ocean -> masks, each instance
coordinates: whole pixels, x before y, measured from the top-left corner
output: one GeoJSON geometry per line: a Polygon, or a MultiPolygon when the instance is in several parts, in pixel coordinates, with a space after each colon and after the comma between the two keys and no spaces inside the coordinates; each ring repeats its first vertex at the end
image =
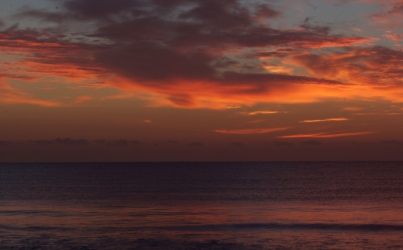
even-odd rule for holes
{"type": "Polygon", "coordinates": [[[203,162],[197,163],[0,163],[0,249],[28,250],[33,249],[78,249],[82,250],[131,249],[278,249],[403,249],[403,162],[252,162],[230,163],[203,162]]]}

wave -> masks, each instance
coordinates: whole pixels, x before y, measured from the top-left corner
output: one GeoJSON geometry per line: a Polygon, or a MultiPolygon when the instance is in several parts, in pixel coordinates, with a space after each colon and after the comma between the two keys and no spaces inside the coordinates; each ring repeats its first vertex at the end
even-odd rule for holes
{"type": "Polygon", "coordinates": [[[199,225],[174,226],[168,227],[159,227],[158,229],[164,230],[183,231],[211,231],[246,230],[317,230],[340,231],[365,231],[369,232],[388,231],[403,231],[403,225],[383,224],[349,224],[327,223],[292,223],[288,224],[276,223],[248,223],[244,224],[221,224],[199,225]]]}
{"type": "Polygon", "coordinates": [[[63,212],[52,211],[46,210],[3,210],[1,211],[0,212],[0,216],[33,216],[31,215],[38,216],[47,216],[58,217],[69,216],[70,214],[63,212]]]}
{"type": "MultiPolygon", "coordinates": [[[[89,227],[84,229],[88,230],[103,231],[107,232],[114,231],[135,231],[152,230],[175,231],[213,231],[220,232],[239,231],[262,230],[308,230],[331,231],[350,231],[373,232],[380,232],[384,231],[397,232],[403,231],[403,225],[385,224],[350,224],[328,223],[249,223],[243,224],[218,224],[196,225],[165,226],[159,227],[101,227],[95,228],[89,227]]],[[[78,228],[46,226],[29,226],[21,227],[6,225],[0,225],[0,230],[21,231],[64,231],[64,232],[77,230],[78,228]]]]}

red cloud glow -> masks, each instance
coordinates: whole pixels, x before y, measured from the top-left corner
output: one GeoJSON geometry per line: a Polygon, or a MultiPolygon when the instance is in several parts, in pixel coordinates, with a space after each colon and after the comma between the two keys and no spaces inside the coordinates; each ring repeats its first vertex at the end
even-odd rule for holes
{"type": "MultiPolygon", "coordinates": [[[[282,102],[291,103],[319,101],[324,98],[337,98],[342,95],[337,81],[323,78],[293,75],[292,70],[278,71],[279,65],[270,65],[258,59],[265,53],[258,52],[252,56],[257,62],[251,67],[243,55],[257,49],[276,48],[280,51],[295,50],[300,52],[317,48],[350,46],[370,42],[372,38],[329,34],[329,27],[313,27],[305,24],[298,29],[275,29],[266,24],[273,19],[278,18],[282,15],[269,4],[259,4],[247,8],[235,0],[218,1],[208,0],[154,1],[123,1],[65,0],[63,4],[62,12],[53,13],[30,9],[18,14],[18,18],[34,18],[44,22],[60,24],[62,29],[77,21],[95,24],[93,31],[90,35],[82,34],[80,40],[72,40],[60,34],[58,30],[19,30],[17,26],[0,33],[0,48],[11,54],[20,56],[19,65],[29,77],[43,78],[50,77],[62,77],[79,84],[88,81],[100,81],[126,91],[151,93],[153,105],[166,105],[190,108],[223,108],[240,103],[250,105],[260,102],[282,102]],[[172,13],[177,13],[177,18],[172,20],[172,13]],[[133,14],[142,9],[141,15],[133,14]]],[[[21,70],[9,67],[10,74],[22,74],[21,70]]],[[[270,54],[264,54],[270,58],[270,54]]]]}
{"type": "MultiPolygon", "coordinates": [[[[152,105],[166,105],[185,108],[206,108],[219,109],[240,105],[252,105],[262,102],[289,103],[306,103],[334,99],[363,97],[376,98],[381,97],[394,101],[403,101],[403,95],[398,90],[402,85],[402,52],[379,47],[362,48],[374,38],[330,34],[330,28],[313,26],[305,22],[299,28],[275,29],[269,25],[272,20],[281,17],[281,13],[269,4],[257,4],[248,8],[235,0],[218,1],[208,0],[152,1],[64,0],[60,12],[47,12],[31,9],[19,13],[18,18],[33,18],[47,23],[60,24],[59,29],[20,29],[16,26],[0,32],[0,48],[8,54],[19,58],[7,66],[3,66],[8,79],[19,77],[37,80],[58,77],[77,84],[85,84],[98,81],[131,93],[147,93],[152,105]],[[80,35],[80,39],[62,35],[63,29],[78,22],[94,25],[92,32],[80,35]],[[316,53],[316,49],[339,47],[338,52],[316,53]],[[293,73],[306,70],[310,76],[293,73]],[[171,18],[174,12],[177,18],[171,18]]],[[[76,103],[82,102],[77,95],[76,103]]]]}

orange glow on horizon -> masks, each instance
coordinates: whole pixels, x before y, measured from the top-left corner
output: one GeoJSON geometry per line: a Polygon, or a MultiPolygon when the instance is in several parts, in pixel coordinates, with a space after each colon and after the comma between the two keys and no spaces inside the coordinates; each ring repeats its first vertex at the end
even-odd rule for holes
{"type": "Polygon", "coordinates": [[[381,156],[373,159],[402,159],[403,137],[403,0],[380,1],[376,0],[339,1],[335,6],[330,1],[192,0],[169,1],[157,0],[121,0],[60,0],[57,9],[52,1],[17,1],[6,5],[0,23],[0,131],[4,132],[0,140],[2,155],[16,158],[26,150],[27,160],[74,159],[86,159],[87,155],[103,161],[138,160],[162,161],[167,160],[261,160],[336,159],[344,154],[344,159],[372,159],[368,147],[381,156]],[[77,153],[73,145],[63,148],[65,144],[54,142],[55,138],[73,138],[71,142],[86,141],[80,147],[89,150],[77,153]],[[34,158],[40,150],[45,157],[34,158]],[[93,2],[100,5],[92,8],[93,2]]]}

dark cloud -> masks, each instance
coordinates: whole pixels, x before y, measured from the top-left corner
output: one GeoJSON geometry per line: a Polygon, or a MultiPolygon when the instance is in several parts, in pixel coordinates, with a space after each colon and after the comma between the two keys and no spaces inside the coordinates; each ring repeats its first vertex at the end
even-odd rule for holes
{"type": "Polygon", "coordinates": [[[259,52],[257,55],[257,56],[262,57],[279,58],[283,58],[292,55],[292,54],[297,52],[296,50],[292,49],[277,49],[277,50],[269,52],[259,52]]]}
{"type": "Polygon", "coordinates": [[[303,141],[302,140],[301,145],[308,146],[318,146],[322,145],[322,142],[314,140],[309,140],[307,141],[303,141]]]}
{"type": "Polygon", "coordinates": [[[0,146],[7,146],[12,144],[12,142],[10,141],[6,141],[0,140],[0,146]]]}
{"type": "Polygon", "coordinates": [[[35,81],[39,79],[36,77],[22,75],[8,74],[1,74],[0,72],[0,78],[8,78],[21,80],[28,81],[35,81]]]}
{"type": "MultiPolygon", "coordinates": [[[[207,26],[218,28],[226,29],[243,28],[249,27],[253,22],[252,17],[247,9],[239,5],[237,0],[223,0],[219,1],[215,0],[203,0],[198,2],[198,6],[181,15],[180,17],[186,19],[196,20],[203,23],[207,26]]],[[[270,9],[266,8],[265,12],[276,16],[276,12],[270,9]]]]}
{"type": "Polygon", "coordinates": [[[56,13],[46,12],[39,10],[34,9],[27,7],[25,7],[23,12],[15,15],[15,18],[22,18],[26,17],[37,18],[43,21],[48,22],[62,24],[64,21],[74,19],[63,13],[56,13]]]}
{"type": "Polygon", "coordinates": [[[330,27],[326,26],[320,26],[314,25],[309,22],[310,21],[309,17],[307,17],[302,24],[301,27],[307,30],[312,31],[319,33],[328,34],[330,31],[331,30],[330,27]]]}
{"type": "Polygon", "coordinates": [[[68,145],[86,145],[88,144],[88,140],[83,139],[79,139],[75,140],[74,139],[66,138],[62,139],[58,138],[57,139],[53,141],[57,144],[68,145]]]}
{"type": "Polygon", "coordinates": [[[258,5],[256,9],[257,9],[256,15],[257,19],[262,20],[274,18],[280,17],[281,15],[281,13],[271,8],[270,8],[266,5],[258,5]]]}
{"type": "Polygon", "coordinates": [[[196,147],[200,147],[204,146],[204,144],[200,142],[194,142],[187,144],[190,146],[196,147]]]}
{"type": "Polygon", "coordinates": [[[241,142],[233,142],[229,144],[232,146],[237,147],[244,147],[247,145],[241,142]]]}
{"type": "Polygon", "coordinates": [[[175,140],[168,140],[167,143],[170,144],[179,144],[179,142],[175,140]]]}
{"type": "MultiPolygon", "coordinates": [[[[245,5],[236,0],[65,0],[60,10],[52,12],[30,9],[26,9],[20,13],[19,17],[27,17],[60,24],[60,28],[22,32],[16,28],[0,35],[0,47],[15,46],[23,41],[33,41],[28,46],[38,48],[29,60],[48,65],[61,65],[90,72],[106,79],[106,74],[122,77],[128,81],[123,84],[116,80],[109,83],[122,88],[133,86],[139,86],[165,95],[170,102],[178,106],[190,106],[195,105],[194,97],[195,91],[185,91],[181,84],[196,85],[203,90],[226,95],[254,95],[263,94],[275,88],[286,88],[296,83],[309,84],[332,84],[338,81],[268,72],[260,60],[260,56],[286,57],[292,50],[302,50],[332,46],[349,46],[369,39],[358,37],[330,35],[329,28],[312,26],[307,22],[299,29],[274,29],[265,23],[282,15],[270,3],[245,5]],[[93,25],[93,30],[74,38],[66,36],[66,27],[75,27],[77,21],[93,25]],[[266,48],[279,49],[274,52],[260,52],[266,48]],[[246,52],[250,54],[249,58],[243,57],[246,52]]],[[[67,74],[59,69],[52,74],[67,74]]]]}
{"type": "Polygon", "coordinates": [[[141,142],[137,140],[131,140],[130,143],[130,145],[135,146],[139,145],[140,143],[141,145],[141,142]]]}
{"type": "Polygon", "coordinates": [[[249,87],[247,91],[251,93],[255,92],[258,93],[263,93],[272,88],[278,88],[282,86],[286,88],[287,86],[283,86],[291,83],[308,84],[341,84],[340,82],[333,80],[328,80],[319,78],[315,78],[302,76],[295,76],[284,74],[262,74],[244,73],[232,72],[228,72],[223,75],[222,81],[219,84],[226,86],[246,85],[249,87]]]}
{"type": "Polygon", "coordinates": [[[108,144],[109,146],[120,147],[128,146],[129,145],[129,141],[125,140],[120,139],[122,140],[113,141],[109,141],[108,144]]]}
{"type": "MultiPolygon", "coordinates": [[[[29,143],[38,145],[42,146],[59,145],[72,145],[70,146],[89,145],[89,141],[85,139],[72,139],[68,138],[60,139],[62,138],[58,138],[54,140],[34,140],[28,141],[29,143]]],[[[106,145],[114,147],[136,146],[140,144],[141,144],[141,142],[137,140],[124,140],[124,139],[113,141],[108,141],[104,139],[100,139],[92,141],[92,143],[100,145],[106,145]]]]}
{"type": "Polygon", "coordinates": [[[389,14],[403,14],[403,4],[398,4],[394,6],[393,7],[388,13],[389,14]]]}
{"type": "Polygon", "coordinates": [[[118,14],[132,10],[136,7],[140,7],[139,3],[143,1],[135,0],[71,0],[73,1],[68,1],[63,4],[65,8],[72,13],[74,13],[76,18],[81,19],[104,19],[109,20],[111,17],[111,15],[118,14]]]}
{"type": "Polygon", "coordinates": [[[33,140],[28,142],[32,143],[42,146],[47,146],[55,144],[55,142],[51,140],[33,140]]]}
{"type": "Polygon", "coordinates": [[[107,144],[109,146],[118,147],[135,146],[141,143],[140,141],[134,140],[126,140],[122,139],[120,140],[112,141],[108,141],[107,144]]]}
{"type": "MultiPolygon", "coordinates": [[[[32,31],[2,31],[4,32],[0,32],[0,46],[3,48],[12,48],[25,49],[26,47],[30,47],[30,49],[33,44],[29,42],[32,42],[39,41],[38,37],[40,36],[40,32],[32,31]],[[16,44],[17,40],[21,42],[21,44],[16,44]]],[[[43,44],[46,46],[46,43],[43,44]]]]}
{"type": "Polygon", "coordinates": [[[15,24],[7,28],[4,32],[7,33],[17,31],[19,27],[19,23],[15,23],[15,24]]]}
{"type": "Polygon", "coordinates": [[[392,146],[403,146],[403,141],[393,140],[388,140],[386,141],[382,141],[382,144],[392,146]]]}
{"type": "Polygon", "coordinates": [[[184,54],[157,43],[143,42],[131,44],[132,45],[118,46],[113,49],[107,50],[103,50],[96,54],[96,61],[102,66],[119,74],[137,81],[170,81],[178,79],[198,80],[211,78],[215,74],[215,70],[207,64],[212,60],[210,56],[204,53],[195,52],[188,54],[184,54]]]}
{"type": "Polygon", "coordinates": [[[29,141],[32,143],[43,146],[56,145],[64,145],[73,146],[86,145],[89,143],[88,140],[84,139],[74,139],[68,138],[60,139],[62,138],[58,138],[54,140],[37,140],[29,141]]]}
{"type": "Polygon", "coordinates": [[[282,147],[288,147],[293,146],[295,145],[291,142],[281,141],[273,141],[273,143],[275,146],[282,147]]]}

